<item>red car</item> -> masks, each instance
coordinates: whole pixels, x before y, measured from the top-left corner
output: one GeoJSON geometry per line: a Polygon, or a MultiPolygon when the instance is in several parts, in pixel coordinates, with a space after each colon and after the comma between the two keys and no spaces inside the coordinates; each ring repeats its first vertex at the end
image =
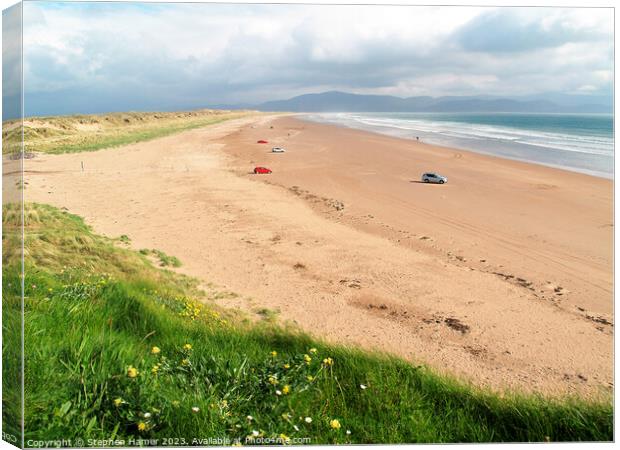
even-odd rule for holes
{"type": "Polygon", "coordinates": [[[254,174],[271,174],[272,172],[271,170],[265,167],[260,167],[260,166],[254,168],[254,174]]]}
{"type": "Polygon", "coordinates": [[[266,144],[269,142],[266,140],[258,140],[257,143],[260,144],[266,144]]]}

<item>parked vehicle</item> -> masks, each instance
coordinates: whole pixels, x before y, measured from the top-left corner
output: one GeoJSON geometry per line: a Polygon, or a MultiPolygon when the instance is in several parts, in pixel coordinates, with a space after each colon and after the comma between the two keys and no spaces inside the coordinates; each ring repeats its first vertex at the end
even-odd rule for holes
{"type": "Polygon", "coordinates": [[[445,177],[441,175],[433,173],[424,173],[421,178],[422,182],[427,183],[433,183],[442,184],[447,183],[448,179],[445,177]]]}
{"type": "Polygon", "coordinates": [[[262,140],[258,140],[257,143],[260,144],[266,144],[269,142],[266,140],[260,139],[262,140]]]}
{"type": "Polygon", "coordinates": [[[272,150],[273,153],[284,153],[286,150],[284,148],[278,147],[273,147],[272,150]]]}
{"type": "Polygon", "coordinates": [[[259,166],[254,168],[254,174],[271,174],[272,172],[271,170],[265,167],[261,167],[259,166]]]}

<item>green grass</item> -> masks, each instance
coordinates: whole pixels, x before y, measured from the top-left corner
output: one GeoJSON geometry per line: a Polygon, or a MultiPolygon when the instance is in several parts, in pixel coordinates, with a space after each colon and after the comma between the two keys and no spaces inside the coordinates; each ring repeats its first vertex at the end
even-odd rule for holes
{"type": "Polygon", "coordinates": [[[181,266],[181,263],[179,259],[173,256],[168,255],[161,250],[153,249],[152,252],[160,261],[160,266],[165,267],[171,266],[177,268],[181,266]]]}
{"type": "Polygon", "coordinates": [[[158,259],[160,267],[174,267],[176,268],[181,267],[182,263],[177,257],[167,255],[166,253],[160,250],[154,249],[140,249],[139,253],[143,255],[148,256],[152,255],[158,259]]]}
{"type": "MultiPolygon", "coordinates": [[[[156,128],[143,130],[130,130],[114,135],[101,138],[97,137],[91,141],[87,138],[77,142],[64,143],[42,150],[48,153],[56,154],[65,153],[71,153],[100,150],[106,148],[117,147],[163,137],[184,131],[205,126],[219,123],[232,118],[241,117],[238,115],[231,115],[230,117],[224,118],[215,118],[207,120],[203,120],[181,124],[177,124],[166,126],[160,126],[156,128]]],[[[28,144],[25,146],[28,150],[28,144]]],[[[28,143],[28,139],[24,140],[28,143]]]]}
{"type": "MultiPolygon", "coordinates": [[[[26,349],[26,439],[84,439],[87,446],[90,439],[176,438],[171,444],[206,445],[195,438],[245,439],[254,434],[266,439],[308,438],[310,443],[361,443],[613,440],[613,411],[611,401],[592,403],[571,398],[554,400],[533,396],[499,395],[464,385],[399,359],[319,342],[299,332],[264,321],[253,325],[234,314],[223,313],[210,304],[196,301],[203,297],[195,280],[153,266],[145,255],[115,245],[115,241],[94,234],[78,217],[46,205],[30,204],[26,209],[25,345],[26,349]]],[[[3,284],[5,314],[19,313],[19,276],[12,263],[18,250],[12,249],[5,256],[3,284]]],[[[15,237],[20,217],[15,207],[3,208],[3,237],[6,248],[15,237]]],[[[4,424],[17,421],[15,409],[4,409],[4,424]]],[[[17,346],[15,330],[5,335],[5,345],[17,346]]],[[[16,368],[4,365],[5,376],[15,376],[16,368]]]]}
{"type": "Polygon", "coordinates": [[[256,313],[264,319],[264,320],[274,322],[276,321],[280,313],[279,308],[278,310],[274,310],[269,308],[257,308],[256,313]]]}
{"type": "MultiPolygon", "coordinates": [[[[201,110],[188,112],[139,113],[135,112],[94,115],[61,116],[51,117],[37,117],[25,119],[23,128],[24,142],[24,151],[29,152],[35,151],[54,154],[93,151],[150,140],[192,129],[211,125],[250,114],[246,111],[227,111],[201,110]]],[[[3,123],[3,153],[10,153],[20,150],[22,130],[20,121],[8,121],[3,123]]]]}

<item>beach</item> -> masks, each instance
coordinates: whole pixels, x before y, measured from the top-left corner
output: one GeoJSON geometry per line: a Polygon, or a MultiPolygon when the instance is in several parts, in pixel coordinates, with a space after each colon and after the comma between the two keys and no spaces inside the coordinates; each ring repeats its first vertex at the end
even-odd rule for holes
{"type": "Polygon", "coordinates": [[[48,203],[82,216],[96,231],[112,237],[128,235],[133,249],[158,248],[184,262],[179,271],[232,292],[216,301],[224,307],[240,308],[257,317],[266,310],[321,339],[397,355],[479,386],[556,394],[571,392],[594,395],[613,388],[613,184],[611,180],[330,125],[308,122],[286,115],[262,115],[238,119],[145,142],[87,153],[38,156],[25,162],[25,201],[48,203]],[[449,178],[446,185],[421,184],[421,173],[433,170],[449,178]],[[274,170],[270,175],[253,175],[250,170],[260,165],[274,170]],[[284,154],[270,153],[272,145],[286,147],[284,154]],[[270,141],[267,145],[256,144],[261,138],[270,141]]]}
{"type": "Polygon", "coordinates": [[[605,178],[613,179],[614,144],[613,139],[613,116],[605,114],[553,114],[519,113],[466,113],[318,113],[301,115],[303,119],[353,128],[396,137],[421,140],[428,144],[467,150],[478,153],[568,170],[605,178]]]}

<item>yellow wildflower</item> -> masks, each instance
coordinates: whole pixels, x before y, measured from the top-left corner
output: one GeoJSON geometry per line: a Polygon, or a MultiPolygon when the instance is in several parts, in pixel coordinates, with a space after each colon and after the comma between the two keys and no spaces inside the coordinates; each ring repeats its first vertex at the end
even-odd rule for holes
{"type": "Polygon", "coordinates": [[[145,431],[147,427],[146,423],[142,422],[139,422],[137,427],[139,431],[145,431]]]}
{"type": "Polygon", "coordinates": [[[183,359],[181,362],[181,365],[184,366],[188,366],[190,363],[191,362],[187,359],[183,359]]]}
{"type": "Polygon", "coordinates": [[[129,366],[127,370],[127,376],[131,378],[135,378],[138,376],[139,372],[137,369],[132,366],[129,366]]]}
{"type": "Polygon", "coordinates": [[[155,346],[153,346],[151,350],[151,353],[154,354],[159,354],[161,350],[160,349],[159,347],[155,346]]]}
{"type": "Polygon", "coordinates": [[[304,357],[305,362],[308,364],[312,361],[312,358],[307,354],[305,354],[304,357]]]}
{"type": "Polygon", "coordinates": [[[270,353],[272,357],[276,357],[278,353],[276,352],[278,351],[273,350],[275,351],[271,351],[271,353],[270,353]]]}
{"type": "Polygon", "coordinates": [[[186,343],[183,347],[184,350],[188,351],[192,349],[192,345],[188,343],[186,343]]]}
{"type": "Polygon", "coordinates": [[[330,427],[333,429],[340,429],[341,427],[341,425],[339,421],[340,420],[334,419],[330,421],[330,427]]]}
{"type": "Polygon", "coordinates": [[[282,389],[283,394],[287,395],[288,394],[289,394],[291,389],[289,385],[285,385],[282,389]]]}
{"type": "Polygon", "coordinates": [[[315,354],[316,352],[317,354],[317,349],[315,348],[311,348],[310,350],[309,348],[309,353],[315,354]]]}
{"type": "Polygon", "coordinates": [[[268,381],[270,384],[274,385],[274,386],[278,384],[278,379],[273,376],[269,376],[268,381]]]}
{"type": "Polygon", "coordinates": [[[309,382],[312,382],[314,379],[314,377],[310,375],[309,375],[306,377],[309,382]]]}
{"type": "Polygon", "coordinates": [[[124,401],[120,398],[116,398],[114,401],[114,405],[117,407],[119,407],[123,402],[124,401]]]}
{"type": "Polygon", "coordinates": [[[157,374],[159,369],[159,365],[155,365],[151,370],[151,372],[154,376],[155,375],[157,374]]]}
{"type": "Polygon", "coordinates": [[[333,364],[333,359],[330,357],[323,359],[323,364],[326,366],[332,366],[333,364]]]}
{"type": "Polygon", "coordinates": [[[290,368],[290,364],[285,364],[283,365],[284,369],[288,369],[290,368]]]}

